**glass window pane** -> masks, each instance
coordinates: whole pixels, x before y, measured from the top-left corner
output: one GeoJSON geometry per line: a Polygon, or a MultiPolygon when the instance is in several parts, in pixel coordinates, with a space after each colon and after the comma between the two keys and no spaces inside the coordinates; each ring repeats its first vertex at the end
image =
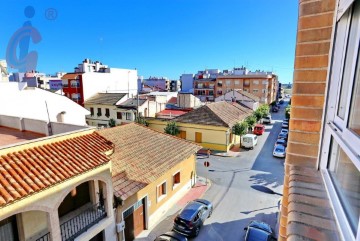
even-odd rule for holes
{"type": "Polygon", "coordinates": [[[328,167],[330,176],[337,191],[338,195],[348,219],[354,233],[356,233],[358,226],[359,222],[360,210],[360,173],[352,161],[335,141],[333,139],[332,143],[330,155],[330,161],[328,167]]]}
{"type": "Polygon", "coordinates": [[[341,87],[339,103],[338,108],[338,115],[341,119],[345,119],[346,107],[348,98],[349,86],[352,80],[351,73],[352,67],[354,64],[353,58],[356,53],[355,48],[356,50],[358,40],[356,36],[359,30],[360,5],[358,0],[353,7],[353,13],[351,21],[350,31],[348,39],[349,39],[347,46],[346,54],[345,58],[345,62],[341,87]]]}
{"type": "MultiPolygon", "coordinates": [[[[349,126],[350,129],[359,136],[360,136],[360,88],[359,84],[360,74],[360,61],[358,60],[355,78],[355,80],[353,88],[352,99],[350,111],[349,126]]],[[[359,51],[358,55],[359,57],[360,53],[359,51]]]]}

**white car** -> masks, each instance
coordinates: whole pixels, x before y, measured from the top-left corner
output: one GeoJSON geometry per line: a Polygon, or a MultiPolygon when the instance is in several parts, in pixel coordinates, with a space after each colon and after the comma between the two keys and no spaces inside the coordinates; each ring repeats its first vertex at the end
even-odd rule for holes
{"type": "Polygon", "coordinates": [[[273,152],[273,156],[283,158],[285,158],[286,152],[286,148],[282,145],[276,145],[274,148],[273,152]]]}
{"type": "Polygon", "coordinates": [[[287,129],[281,129],[280,133],[284,133],[288,135],[289,130],[287,129]]]}

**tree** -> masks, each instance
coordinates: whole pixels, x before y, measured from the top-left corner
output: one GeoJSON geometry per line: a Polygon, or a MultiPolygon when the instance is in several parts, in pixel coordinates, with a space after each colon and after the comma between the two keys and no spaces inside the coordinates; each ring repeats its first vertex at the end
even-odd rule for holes
{"type": "Polygon", "coordinates": [[[285,110],[285,118],[290,119],[290,113],[291,107],[292,106],[288,105],[285,110]]]}
{"type": "Polygon", "coordinates": [[[248,123],[245,121],[241,122],[239,122],[235,124],[232,128],[232,133],[236,135],[240,136],[240,148],[241,146],[241,138],[243,134],[244,136],[247,132],[248,128],[248,123]]]}
{"type": "Polygon", "coordinates": [[[257,121],[259,121],[263,118],[267,116],[269,113],[269,109],[270,109],[268,105],[264,104],[265,105],[262,105],[255,110],[254,115],[255,116],[257,121]]]}
{"type": "Polygon", "coordinates": [[[112,118],[111,118],[108,123],[109,126],[111,127],[115,127],[116,125],[116,121],[112,118]]]}
{"type": "Polygon", "coordinates": [[[136,123],[146,126],[148,126],[148,123],[144,117],[140,116],[136,118],[135,121],[136,123]]]}
{"type": "Polygon", "coordinates": [[[171,121],[169,122],[168,122],[166,127],[164,129],[165,133],[175,136],[179,134],[180,132],[179,128],[176,123],[177,122],[171,121]]]}
{"type": "Polygon", "coordinates": [[[244,120],[247,122],[249,130],[251,127],[251,131],[252,129],[255,124],[257,120],[257,119],[256,117],[252,115],[253,116],[249,116],[244,120]]]}

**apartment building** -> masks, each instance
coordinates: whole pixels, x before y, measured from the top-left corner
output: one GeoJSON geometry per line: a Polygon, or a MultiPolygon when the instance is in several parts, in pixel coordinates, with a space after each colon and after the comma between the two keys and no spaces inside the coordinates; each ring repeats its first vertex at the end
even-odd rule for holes
{"type": "Polygon", "coordinates": [[[75,102],[83,106],[85,101],[92,96],[99,92],[111,92],[128,93],[128,99],[136,95],[138,90],[137,70],[113,68],[110,68],[106,65],[104,65],[98,61],[93,62],[86,58],[83,62],[76,67],[73,73],[65,74],[62,78],[62,90],[64,94],[75,102]]]}
{"type": "Polygon", "coordinates": [[[250,93],[260,98],[260,103],[269,104],[277,98],[278,86],[278,78],[276,74],[272,72],[261,71],[259,70],[252,72],[242,66],[241,68],[235,68],[231,70],[227,70],[221,71],[216,69],[212,70],[199,71],[194,77],[193,83],[194,91],[194,95],[203,101],[214,101],[218,97],[223,95],[235,89],[240,89],[250,93]]]}
{"type": "Polygon", "coordinates": [[[48,241],[68,241],[72,240],[83,241],[116,241],[114,214],[112,205],[113,195],[110,155],[114,152],[113,144],[92,130],[85,130],[54,136],[39,139],[38,135],[30,133],[25,137],[16,140],[33,139],[26,142],[14,143],[10,147],[7,142],[15,131],[7,132],[0,128],[0,146],[4,146],[0,150],[0,173],[1,177],[0,186],[0,240],[13,241],[21,240],[48,241]]]}
{"type": "Polygon", "coordinates": [[[294,78],[292,96],[290,128],[285,169],[283,196],[280,219],[279,240],[304,240],[351,241],[360,240],[360,152],[360,114],[360,60],[359,56],[360,30],[360,0],[328,0],[306,1],[299,0],[298,26],[296,46],[294,78]]]}

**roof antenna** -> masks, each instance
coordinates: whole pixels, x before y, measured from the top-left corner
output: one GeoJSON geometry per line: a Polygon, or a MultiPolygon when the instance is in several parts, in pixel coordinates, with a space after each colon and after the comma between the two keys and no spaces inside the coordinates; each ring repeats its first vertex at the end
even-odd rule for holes
{"type": "Polygon", "coordinates": [[[47,125],[48,125],[48,128],[49,136],[52,136],[53,134],[51,125],[49,113],[48,108],[46,100],[45,103],[48,117],[48,121],[49,121],[47,125]]]}

